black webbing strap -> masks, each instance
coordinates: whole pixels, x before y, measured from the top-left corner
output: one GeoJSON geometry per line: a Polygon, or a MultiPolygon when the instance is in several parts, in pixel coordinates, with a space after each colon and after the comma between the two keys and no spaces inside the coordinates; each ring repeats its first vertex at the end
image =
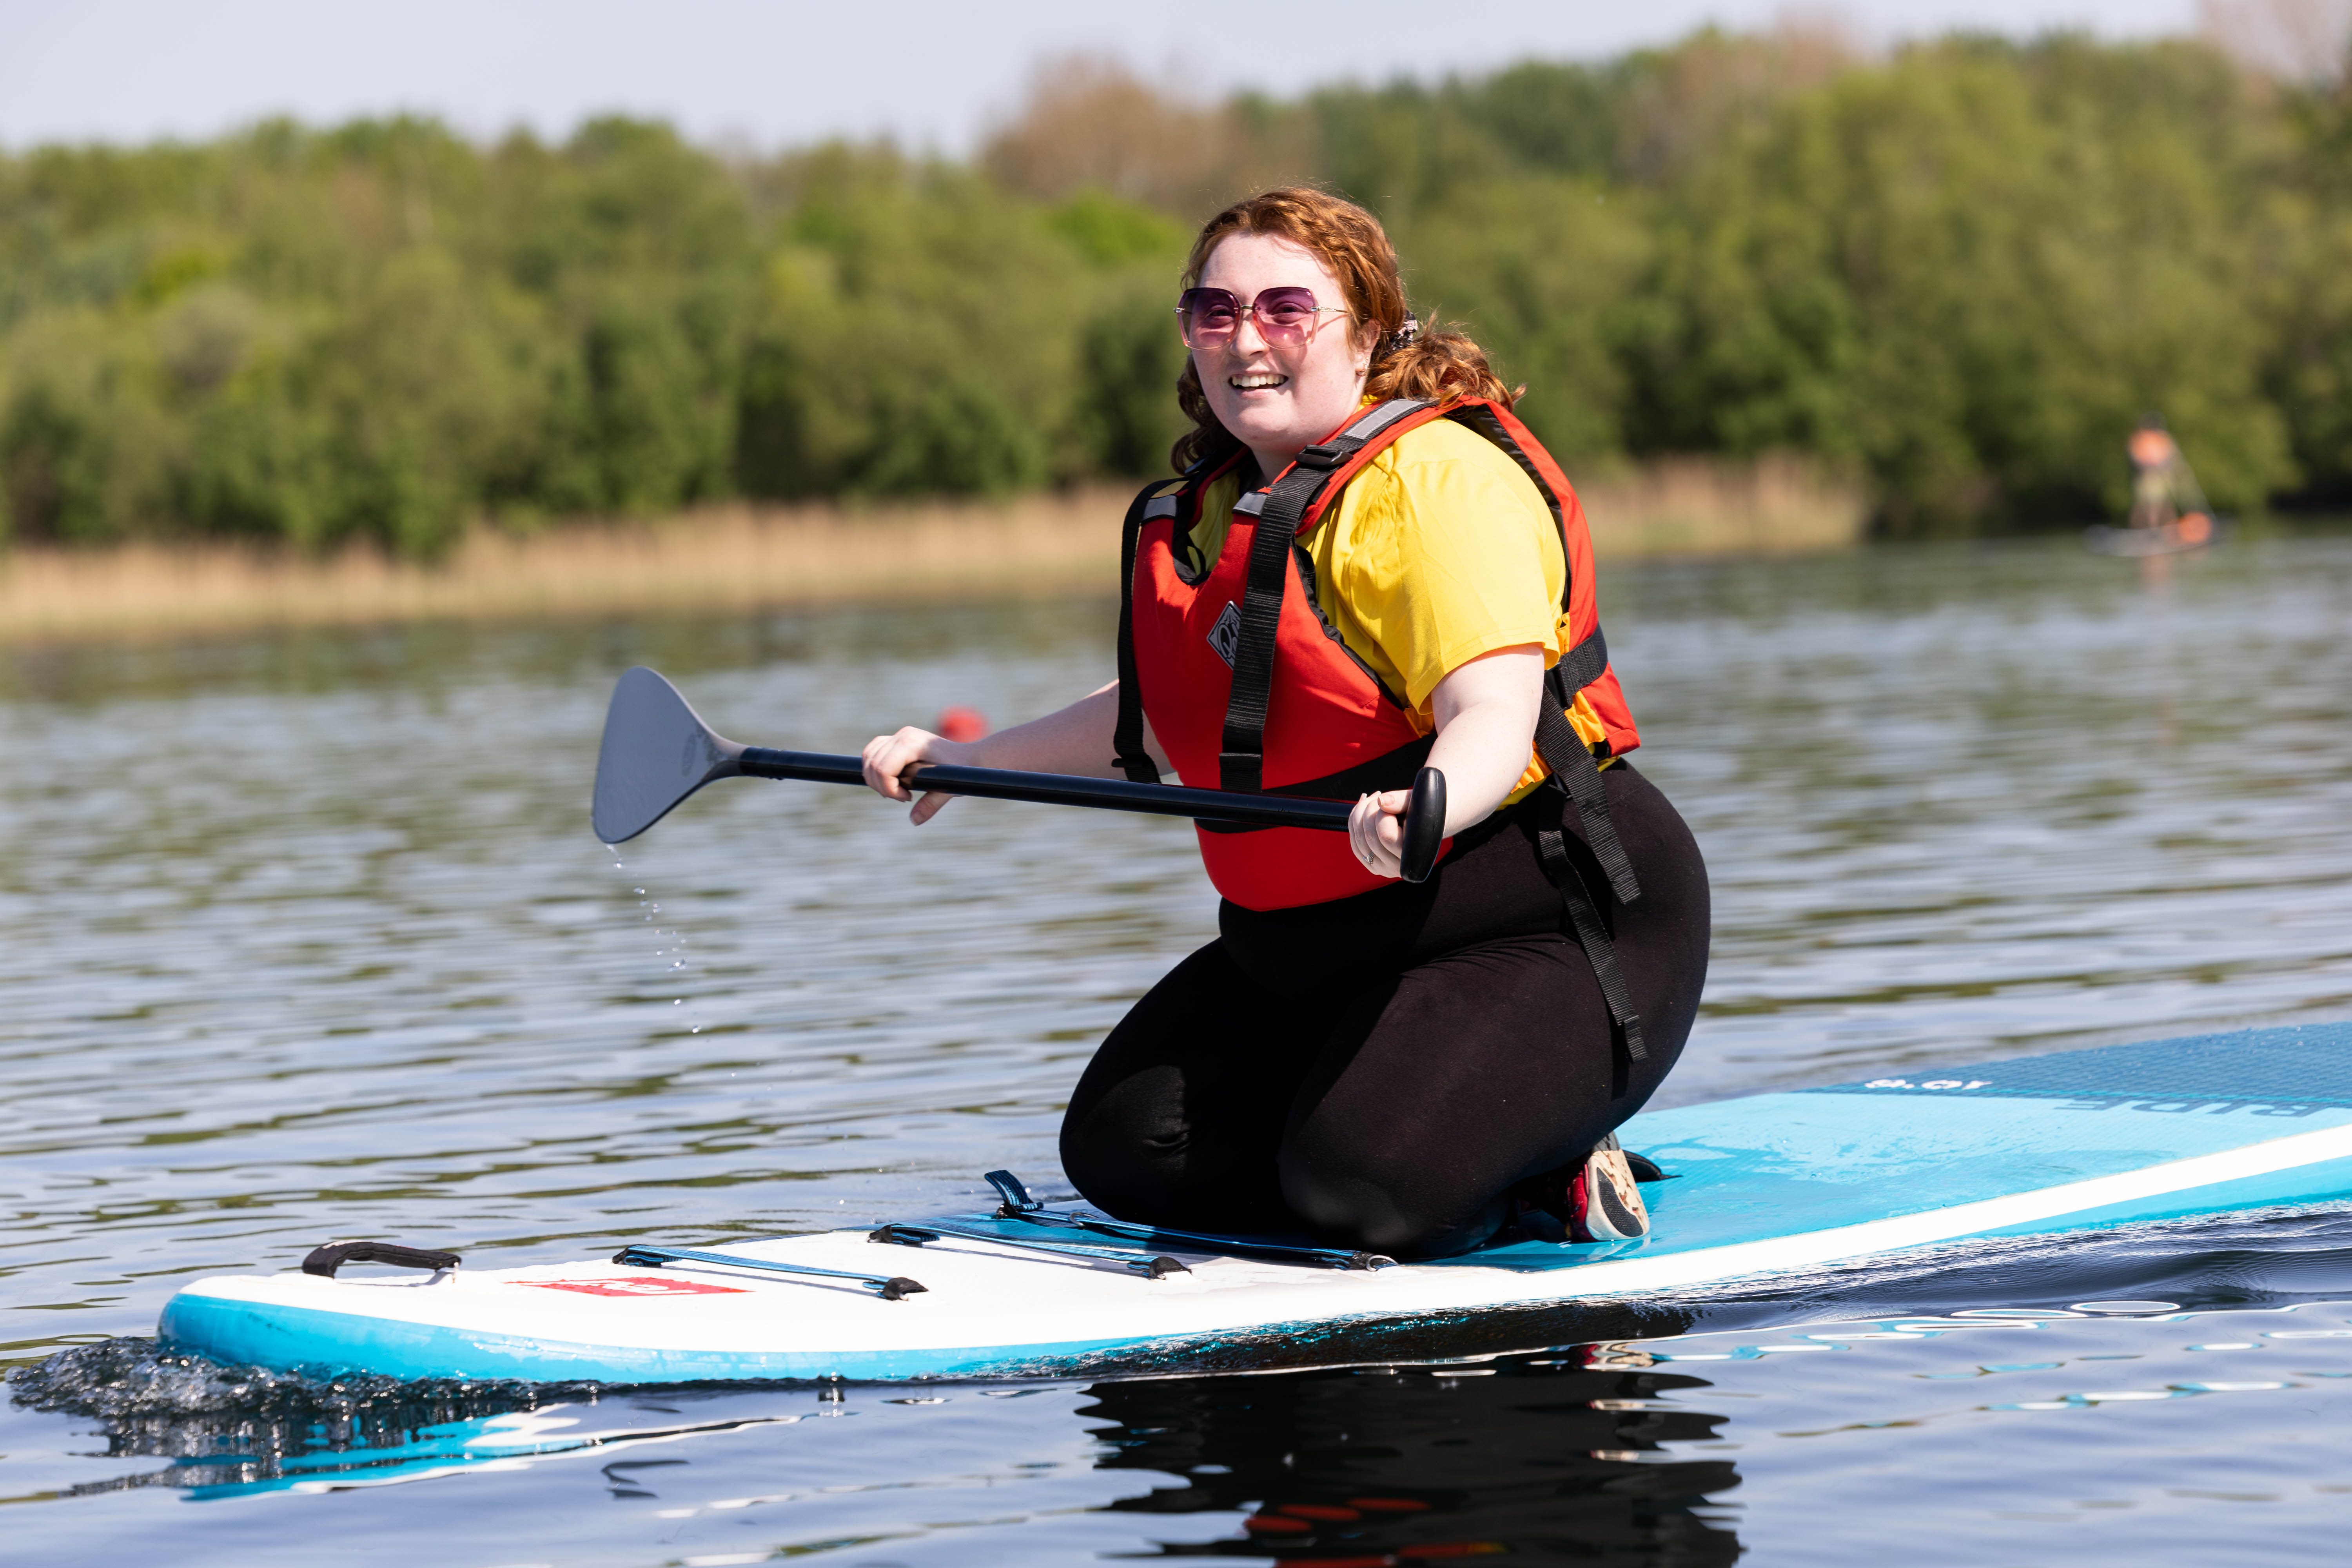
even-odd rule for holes
{"type": "Polygon", "coordinates": [[[1608,669],[1609,657],[1604,632],[1597,626],[1585,639],[1562,654],[1553,668],[1547,672],[1547,682],[1559,691],[1561,708],[1565,709],[1578,692],[1600,679],[1608,669]]]}
{"type": "Polygon", "coordinates": [[[1296,531],[1305,511],[1345,456],[1335,442],[1306,449],[1271,491],[1257,519],[1247,563],[1230,695],[1221,741],[1220,789],[1257,794],[1263,791],[1264,734],[1270,700],[1277,633],[1296,531]]]}
{"type": "Polygon", "coordinates": [[[1647,1052],[1642,1026],[1616,955],[1613,941],[1566,848],[1564,829],[1544,826],[1537,831],[1538,851],[1544,872],[1560,892],[1580,944],[1591,965],[1612,1017],[1622,1034],[1627,1057],[1633,1060],[1645,1060],[1647,1052]]]}
{"type": "Polygon", "coordinates": [[[1131,782],[1158,784],[1162,776],[1143,744],[1143,714],[1133,641],[1133,608],[1139,532],[1146,509],[1167,481],[1155,481],[1139,493],[1128,510],[1123,522],[1120,611],[1118,633],[1117,661],[1118,694],[1114,732],[1115,763],[1131,782]]]}
{"type": "Polygon", "coordinates": [[[1598,629],[1563,657],[1546,679],[1547,699],[1539,707],[1534,739],[1536,750],[1558,784],[1574,802],[1589,844],[1620,904],[1638,900],[1641,888],[1608,810],[1606,785],[1591,751],[1565,717],[1565,710],[1577,693],[1607,668],[1606,642],[1598,629]]]}
{"type": "Polygon", "coordinates": [[[1221,742],[1219,788],[1257,794],[1263,792],[1264,737],[1273,678],[1276,637],[1297,532],[1306,512],[1339,469],[1398,419],[1426,405],[1414,400],[1394,399],[1366,411],[1332,439],[1303,449],[1272,488],[1256,521],[1247,565],[1231,690],[1221,742]]]}
{"type": "MultiPolygon", "coordinates": [[[[1576,693],[1600,678],[1609,666],[1605,640],[1599,628],[1564,655],[1546,676],[1546,700],[1540,705],[1535,738],[1538,752],[1577,809],[1588,846],[1621,906],[1639,899],[1640,888],[1608,808],[1606,784],[1592,753],[1564,716],[1576,693]]],[[[1613,940],[1579,870],[1566,851],[1564,826],[1548,826],[1537,830],[1538,852],[1545,873],[1560,892],[1578,941],[1591,965],[1630,1061],[1646,1059],[1646,1047],[1641,1024],[1617,958],[1613,940]]],[[[1612,1098],[1624,1092],[1612,1073],[1612,1098]]]]}
{"type": "Polygon", "coordinates": [[[1631,903],[1640,898],[1640,886],[1609,813],[1606,786],[1594,758],[1558,706],[1547,700],[1539,708],[1535,735],[1535,748],[1556,781],[1574,803],[1590,845],[1619,902],[1631,903]]]}

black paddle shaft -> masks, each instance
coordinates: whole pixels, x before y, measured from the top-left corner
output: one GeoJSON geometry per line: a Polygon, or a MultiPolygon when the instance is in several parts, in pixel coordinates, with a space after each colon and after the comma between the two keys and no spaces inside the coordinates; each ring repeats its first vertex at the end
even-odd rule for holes
{"type": "MultiPolygon", "coordinates": [[[[646,830],[703,785],[719,778],[743,776],[862,785],[866,783],[859,757],[748,747],[719,736],[700,720],[673,686],[655,671],[639,666],[622,675],[608,708],[593,798],[592,823],[601,841],[617,845],[646,830]]],[[[1248,794],[1069,775],[926,763],[910,771],[905,781],[912,789],[1229,822],[1252,826],[1287,826],[1345,832],[1352,802],[1248,794]]],[[[1444,808],[1443,774],[1423,769],[1405,826],[1406,876],[1414,881],[1425,878],[1439,843],[1444,808]]]]}
{"type": "MultiPolygon", "coordinates": [[[[1225,794],[1218,791],[1073,775],[924,763],[903,777],[911,790],[1224,821],[1253,826],[1347,830],[1352,803],[1315,798],[1225,794]]],[[[859,757],[747,747],[740,753],[738,772],[746,776],[864,785],[866,781],[859,757]]]]}

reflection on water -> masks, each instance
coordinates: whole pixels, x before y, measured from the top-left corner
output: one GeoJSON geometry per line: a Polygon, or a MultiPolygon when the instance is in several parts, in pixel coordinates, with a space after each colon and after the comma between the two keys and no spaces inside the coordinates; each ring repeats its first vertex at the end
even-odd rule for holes
{"type": "Polygon", "coordinates": [[[1121,1383],[1096,1386],[1080,1415],[1111,1422],[1093,1434],[1110,1449],[1101,1467],[1176,1479],[1112,1504],[1113,1510],[1161,1516],[1242,1513],[1239,1537],[1160,1544],[1164,1554],[1410,1561],[1495,1554],[1717,1564],[1734,1562],[1739,1548],[1717,1501],[1739,1483],[1729,1458],[1712,1455],[1724,1415],[1707,1410],[1706,1379],[1673,1372],[1595,1369],[1590,1350],[1473,1365],[1388,1366],[1267,1378],[1121,1383]]]}
{"type": "MultiPolygon", "coordinates": [[[[1181,825],[968,801],[919,833],[855,791],[742,784],[712,790],[614,859],[584,831],[587,775],[609,679],[633,661],[665,668],[722,730],[748,740],[847,751],[875,730],[965,702],[1003,721],[1100,678],[1109,614],[1084,603],[521,629],[412,628],[135,651],[10,655],[0,666],[0,1140],[10,1359],[151,1332],[160,1301],[191,1274],[289,1265],[325,1236],[388,1235],[494,1267],[587,1255],[633,1237],[688,1243],[919,1213],[969,1201],[1000,1164],[1058,1195],[1052,1134],[1079,1063],[1129,1000],[1212,929],[1213,908],[1181,825]]],[[[1523,1558],[1629,1561],[1882,1560],[1891,1534],[1918,1561],[1978,1562],[2062,1517],[2101,1542],[2301,1537],[2325,1500],[2315,1480],[2256,1487],[2248,1466],[2294,1476],[2336,1437],[2332,1345],[2245,1326],[2061,1318],[2027,1331],[2064,1344],[1948,1363],[1958,1333],[1717,1362],[1640,1364],[1532,1348],[1791,1328],[1846,1318],[2147,1297],[2209,1310],[2352,1299],[2336,1221],[2289,1215],[1905,1260],[1621,1318],[1526,1313],[1362,1346],[1404,1370],[986,1388],[622,1392],[240,1385],[118,1344],[48,1363],[0,1416],[0,1496],[60,1500],[11,1515],[26,1542],[126,1561],[304,1560],[320,1488],[383,1538],[349,1553],[486,1563],[729,1562],[819,1548],[848,1563],[1080,1560],[1105,1552],[1405,1563],[1502,1546],[1523,1558]],[[2093,1355],[2138,1358],[2123,1382],[2073,1375],[2093,1355]],[[400,1502],[429,1473],[433,1523],[400,1502]],[[2282,1385],[2182,1395],[2188,1383],[2282,1385]]],[[[1649,742],[1643,763],[1693,820],[1718,881],[1709,999],[1669,1103],[2047,1048],[2352,1012],[2352,539],[2245,542],[2180,567],[2158,595],[2116,563],[2044,545],[1875,551],[1811,561],[1621,569],[1604,587],[1611,637],[1649,742]]]]}

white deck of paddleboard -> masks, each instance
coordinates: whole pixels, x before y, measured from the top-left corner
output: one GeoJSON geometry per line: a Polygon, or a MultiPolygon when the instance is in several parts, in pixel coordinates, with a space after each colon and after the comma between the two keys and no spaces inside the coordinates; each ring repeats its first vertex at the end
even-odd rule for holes
{"type": "Polygon", "coordinates": [[[2352,1027],[2159,1043],[1684,1108],[1634,1119],[1625,1139],[1678,1176],[1647,1188],[1657,1228],[1643,1241],[1577,1247],[1527,1243],[1444,1261],[1364,1271],[1316,1268],[1154,1246],[1192,1270],[1154,1280],[1125,1268],[950,1237],[918,1249],[870,1244],[864,1230],[711,1245],[730,1253],[922,1282],[924,1293],[888,1302],[859,1285],[696,1262],[649,1268],[586,1261],[517,1269],[323,1279],[293,1272],[198,1279],[167,1307],[163,1332],[173,1342],[227,1360],[320,1371],[371,1370],[407,1375],[667,1381],[716,1377],[943,1376],[1042,1370],[1150,1350],[1152,1353],[1475,1311],[1677,1291],[1974,1237],[2025,1234],[2352,1194],[2352,1027]],[[2203,1085],[2256,1058],[2249,1091],[2208,1093],[2203,1085]]]}

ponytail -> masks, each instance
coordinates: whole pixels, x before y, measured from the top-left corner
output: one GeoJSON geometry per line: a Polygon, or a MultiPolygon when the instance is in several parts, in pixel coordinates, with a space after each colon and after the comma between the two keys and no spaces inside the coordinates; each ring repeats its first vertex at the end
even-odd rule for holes
{"type": "Polygon", "coordinates": [[[1384,340],[1374,356],[1365,387],[1366,395],[1376,400],[1412,398],[1441,405],[1462,399],[1486,399],[1510,408],[1524,388],[1507,389],[1492,370],[1480,346],[1465,333],[1448,331],[1425,331],[1417,319],[1408,315],[1402,328],[1384,340]]]}

